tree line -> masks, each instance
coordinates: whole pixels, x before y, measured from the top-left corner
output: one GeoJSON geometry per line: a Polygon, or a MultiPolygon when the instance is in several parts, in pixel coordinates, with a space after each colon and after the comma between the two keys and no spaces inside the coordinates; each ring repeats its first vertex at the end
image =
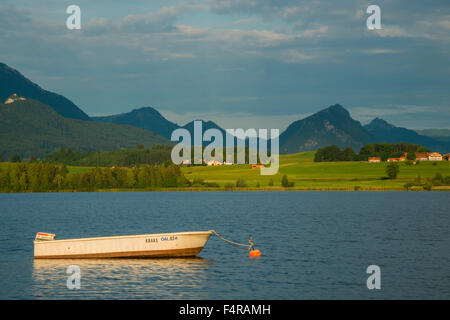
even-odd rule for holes
{"type": "Polygon", "coordinates": [[[422,146],[409,143],[397,143],[393,144],[385,143],[372,143],[366,145],[360,149],[359,153],[356,153],[350,146],[342,150],[337,146],[333,145],[317,149],[314,160],[316,162],[339,161],[367,161],[368,157],[380,157],[382,161],[386,161],[390,157],[398,157],[403,156],[406,151],[407,155],[407,160],[415,160],[415,152],[430,152],[430,150],[422,146]]]}
{"type": "MultiPolygon", "coordinates": [[[[82,152],[63,147],[46,156],[42,159],[37,159],[34,154],[28,159],[22,159],[19,154],[14,154],[9,157],[9,162],[20,162],[24,161],[31,162],[41,161],[56,164],[63,164],[73,166],[139,166],[145,164],[154,164],[152,165],[163,164],[168,165],[172,163],[171,156],[173,146],[169,145],[156,145],[149,149],[145,149],[142,144],[138,144],[135,149],[121,149],[110,151],[90,151],[82,152]]],[[[249,157],[250,151],[247,145],[241,149],[245,156],[245,163],[249,163],[249,157]]],[[[233,152],[233,162],[237,164],[238,147],[235,146],[233,152]]],[[[192,145],[191,152],[190,163],[195,165],[194,162],[195,149],[192,145]]],[[[223,161],[226,160],[227,149],[217,150],[223,153],[223,161]]],[[[0,153],[0,161],[7,161],[0,153]]],[[[257,163],[260,163],[259,154],[257,152],[257,163]]],[[[201,153],[203,156],[203,152],[206,147],[202,146],[201,153]]],[[[216,150],[214,150],[211,156],[215,156],[216,150]]],[[[205,162],[199,165],[206,165],[205,162]]],[[[270,156],[270,152],[268,152],[267,156],[270,156]]]]}
{"type": "Polygon", "coordinates": [[[145,149],[143,145],[138,144],[136,149],[121,149],[110,151],[92,151],[84,152],[74,151],[69,148],[62,148],[52,153],[45,157],[44,162],[77,166],[137,166],[145,164],[168,164],[171,160],[171,154],[172,146],[168,145],[156,145],[149,149],[145,149]]]}
{"type": "Polygon", "coordinates": [[[104,168],[96,167],[85,173],[70,172],[65,165],[56,165],[48,163],[38,162],[33,163],[9,163],[7,167],[3,169],[0,168],[0,192],[37,192],[60,191],[94,191],[102,189],[127,188],[133,189],[177,187],[181,187],[190,186],[191,183],[185,177],[178,166],[174,165],[145,165],[140,167],[126,168],[117,167],[111,168],[108,167],[104,168]]]}

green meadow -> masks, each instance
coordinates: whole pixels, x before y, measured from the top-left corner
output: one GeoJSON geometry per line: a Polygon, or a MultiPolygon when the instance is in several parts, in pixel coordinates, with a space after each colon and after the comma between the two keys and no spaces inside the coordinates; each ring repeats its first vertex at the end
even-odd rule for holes
{"type": "MultiPolygon", "coordinates": [[[[433,178],[438,172],[445,176],[450,176],[450,162],[446,161],[434,162],[421,162],[415,165],[408,165],[404,162],[398,162],[400,171],[396,179],[388,179],[385,172],[386,162],[377,163],[359,162],[313,162],[314,152],[305,152],[280,156],[280,165],[278,174],[271,176],[260,175],[260,169],[252,169],[250,165],[217,166],[213,167],[202,166],[186,167],[181,170],[191,182],[194,178],[216,183],[222,186],[228,183],[235,183],[238,178],[244,179],[250,189],[260,188],[267,190],[277,190],[282,189],[281,184],[282,175],[286,174],[289,180],[295,182],[295,186],[290,190],[353,190],[357,189],[362,190],[402,190],[405,183],[413,181],[418,175],[422,178],[433,178]],[[272,179],[273,186],[268,185],[272,179]]],[[[436,189],[446,189],[444,186],[436,189]]]]}

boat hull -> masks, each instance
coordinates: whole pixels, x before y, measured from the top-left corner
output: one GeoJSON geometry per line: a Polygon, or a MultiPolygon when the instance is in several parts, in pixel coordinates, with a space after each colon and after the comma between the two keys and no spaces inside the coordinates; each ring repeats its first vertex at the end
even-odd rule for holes
{"type": "Polygon", "coordinates": [[[150,234],[127,236],[121,236],[89,238],[57,240],[43,241],[34,241],[34,259],[61,259],[106,258],[157,258],[180,257],[190,257],[198,255],[201,251],[211,235],[213,231],[199,231],[197,232],[187,232],[160,234],[150,234]]]}

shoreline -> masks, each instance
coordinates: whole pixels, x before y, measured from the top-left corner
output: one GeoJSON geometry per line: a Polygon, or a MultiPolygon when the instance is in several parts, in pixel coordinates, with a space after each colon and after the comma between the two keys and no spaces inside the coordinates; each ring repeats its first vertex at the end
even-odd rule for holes
{"type": "Polygon", "coordinates": [[[90,192],[221,192],[243,192],[247,191],[256,192],[286,191],[290,192],[301,191],[321,191],[325,192],[336,191],[353,191],[357,192],[362,191],[391,191],[396,192],[400,191],[409,192],[428,192],[432,191],[436,192],[443,191],[450,191],[450,186],[433,187],[432,190],[423,190],[423,188],[413,188],[406,190],[403,188],[361,188],[356,190],[353,188],[321,188],[299,187],[286,188],[282,187],[260,188],[232,188],[234,189],[216,188],[213,187],[209,188],[176,188],[178,187],[170,188],[121,188],[109,189],[87,190],[69,190],[35,191],[13,192],[0,192],[0,194],[10,194],[33,193],[55,193],[90,192]]]}

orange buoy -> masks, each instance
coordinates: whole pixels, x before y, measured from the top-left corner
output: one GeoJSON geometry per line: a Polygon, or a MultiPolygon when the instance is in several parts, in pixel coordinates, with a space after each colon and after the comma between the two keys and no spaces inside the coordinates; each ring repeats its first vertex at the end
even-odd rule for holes
{"type": "Polygon", "coordinates": [[[252,259],[254,257],[258,257],[261,256],[261,252],[257,249],[253,249],[255,250],[251,250],[249,253],[249,255],[252,259]]]}

